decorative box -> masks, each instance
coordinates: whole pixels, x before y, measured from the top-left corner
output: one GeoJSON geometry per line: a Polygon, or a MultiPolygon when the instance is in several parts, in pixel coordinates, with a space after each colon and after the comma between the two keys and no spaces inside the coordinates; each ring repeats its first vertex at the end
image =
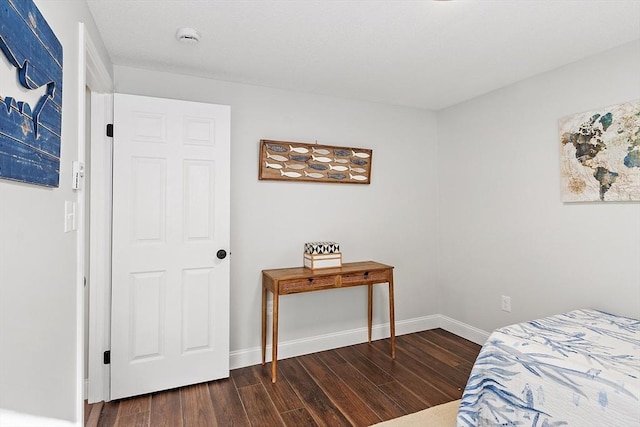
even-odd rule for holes
{"type": "Polygon", "coordinates": [[[304,253],[304,267],[312,269],[326,268],[339,267],[342,265],[342,253],[324,254],[310,254],[304,253]]]}
{"type": "Polygon", "coordinates": [[[342,265],[342,255],[339,249],[339,244],[334,242],[310,242],[304,244],[304,253],[303,257],[304,267],[312,269],[339,267],[342,265]]]}
{"type": "Polygon", "coordinates": [[[333,242],[309,242],[304,244],[304,254],[327,254],[340,253],[339,243],[333,242]]]}

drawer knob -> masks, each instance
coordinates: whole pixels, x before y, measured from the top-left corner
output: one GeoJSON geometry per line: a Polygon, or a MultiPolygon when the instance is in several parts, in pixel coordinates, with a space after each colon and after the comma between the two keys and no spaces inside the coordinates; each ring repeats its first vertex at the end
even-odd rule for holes
{"type": "Polygon", "coordinates": [[[308,282],[311,283],[313,283],[314,279],[315,278],[308,278],[308,282]]]}
{"type": "Polygon", "coordinates": [[[364,273],[364,277],[367,278],[368,278],[369,274],[369,272],[367,271],[365,272],[364,273]]]}

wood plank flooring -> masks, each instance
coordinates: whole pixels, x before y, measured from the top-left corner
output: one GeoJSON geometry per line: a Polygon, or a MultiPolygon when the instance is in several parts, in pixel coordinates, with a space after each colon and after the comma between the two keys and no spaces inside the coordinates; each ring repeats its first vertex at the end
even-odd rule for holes
{"type": "Polygon", "coordinates": [[[153,427],[274,426],[367,426],[460,398],[480,346],[441,329],[435,329],[397,337],[395,361],[391,359],[388,339],[341,348],[278,361],[278,381],[273,385],[270,380],[270,364],[251,366],[231,371],[230,378],[132,398],[86,406],[85,423],[104,427],[153,427]]]}

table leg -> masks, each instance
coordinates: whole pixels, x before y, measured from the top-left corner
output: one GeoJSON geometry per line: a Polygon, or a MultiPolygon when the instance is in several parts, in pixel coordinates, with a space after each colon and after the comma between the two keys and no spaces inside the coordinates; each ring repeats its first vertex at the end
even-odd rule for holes
{"type": "Polygon", "coordinates": [[[278,335],[278,316],[279,296],[276,291],[273,295],[273,308],[272,331],[272,383],[276,383],[277,373],[277,357],[278,335]]]}
{"type": "Polygon", "coordinates": [[[373,302],[373,285],[369,283],[368,288],[368,342],[371,343],[372,337],[372,320],[373,306],[372,308],[373,302]]]}
{"type": "Polygon", "coordinates": [[[267,321],[267,288],[263,286],[262,293],[262,323],[261,327],[262,341],[261,351],[262,359],[262,365],[265,365],[266,359],[266,333],[267,325],[266,327],[267,321]]]}
{"type": "Polygon", "coordinates": [[[390,329],[391,351],[392,359],[395,359],[395,326],[394,303],[394,294],[393,275],[392,271],[389,278],[389,307],[390,329]]]}

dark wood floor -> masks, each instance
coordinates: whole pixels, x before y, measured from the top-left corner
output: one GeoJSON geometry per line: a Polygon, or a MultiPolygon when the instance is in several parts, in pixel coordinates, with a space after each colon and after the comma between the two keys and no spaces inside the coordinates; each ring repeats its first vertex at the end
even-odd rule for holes
{"type": "Polygon", "coordinates": [[[388,339],[278,361],[278,382],[272,385],[270,378],[270,363],[233,370],[229,379],[221,380],[118,401],[104,403],[99,417],[94,413],[98,426],[200,427],[225,426],[366,426],[460,398],[480,346],[440,329],[436,329],[397,337],[395,362],[390,357],[388,339]]]}

